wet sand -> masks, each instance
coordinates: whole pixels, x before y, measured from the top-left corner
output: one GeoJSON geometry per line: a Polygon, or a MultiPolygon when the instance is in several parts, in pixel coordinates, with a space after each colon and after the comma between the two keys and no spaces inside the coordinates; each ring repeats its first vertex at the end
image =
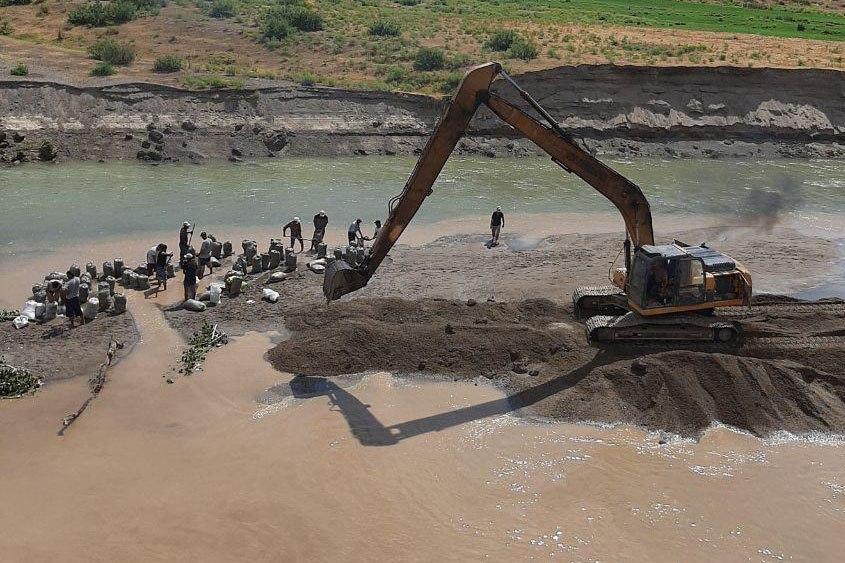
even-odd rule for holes
{"type": "MultiPolygon", "coordinates": [[[[766,441],[717,428],[706,432],[699,442],[676,440],[660,445],[661,436],[633,428],[526,422],[508,413],[490,415],[475,406],[503,399],[502,392],[481,382],[413,381],[376,373],[356,383],[268,401],[267,389],[290,389],[291,376],[277,372],[262,357],[273,345],[272,336],[249,333],[210,353],[202,372],[190,377],[173,377],[184,341],[160,313],[181,294],[178,283],[154,300],[133,292],[128,303],[141,334],[133,353],[111,370],[106,388],[64,438],[56,437],[60,419],[88,395],[86,381],[78,379],[50,384],[33,397],[0,403],[0,451],[14,453],[3,457],[0,493],[11,510],[0,512],[0,551],[11,560],[124,560],[320,560],[529,558],[687,560],[792,558],[796,560],[835,561],[845,546],[845,484],[841,476],[845,448],[833,439],[766,441]]],[[[788,242],[806,260],[787,283],[799,288],[835,257],[833,246],[794,235],[788,242]]],[[[4,270],[1,279],[15,303],[39,272],[55,269],[47,256],[19,266],[25,272],[4,270]]],[[[79,248],[106,258],[147,249],[148,241],[79,248]]],[[[419,243],[444,235],[445,227],[402,240],[419,243]]],[[[391,290],[386,274],[374,294],[391,290]]],[[[775,264],[760,278],[777,281],[775,264]]],[[[754,252],[763,267],[773,256],[754,252]]],[[[448,290],[447,286],[431,287],[429,294],[448,290]]],[[[526,262],[526,279],[537,275],[526,262]]]]}

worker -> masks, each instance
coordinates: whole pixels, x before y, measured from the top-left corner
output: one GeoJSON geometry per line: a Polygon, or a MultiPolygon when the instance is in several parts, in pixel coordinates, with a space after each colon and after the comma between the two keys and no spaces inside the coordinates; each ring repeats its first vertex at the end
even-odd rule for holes
{"type": "Polygon", "coordinates": [[[210,276],[214,272],[211,264],[212,246],[212,240],[204,230],[200,235],[202,241],[200,250],[197,259],[197,272],[200,279],[204,276],[205,267],[208,266],[210,276]]]}
{"type": "Polygon", "coordinates": [[[304,244],[302,234],[302,226],[299,217],[294,217],[293,220],[286,224],[283,228],[283,238],[290,228],[290,248],[293,249],[296,241],[299,242],[301,249],[300,251],[304,251],[304,244]]]}
{"type": "Polygon", "coordinates": [[[198,262],[191,253],[189,253],[184,256],[180,262],[180,265],[184,274],[184,278],[183,282],[184,288],[184,297],[185,301],[196,298],[197,282],[198,262]]]}
{"type": "Polygon", "coordinates": [[[85,324],[80,302],[80,280],[75,269],[71,268],[67,272],[68,279],[64,286],[65,313],[69,320],[71,328],[75,327],[74,319],[79,316],[81,326],[85,324]]]}
{"type": "Polygon", "coordinates": [[[50,280],[47,285],[46,290],[46,303],[56,303],[59,301],[63,287],[61,281],[57,280],[50,280]]]}
{"type": "Polygon", "coordinates": [[[382,224],[380,220],[375,220],[374,223],[374,233],[371,240],[375,240],[377,238],[382,227],[382,224]]]}
{"type": "Polygon", "coordinates": [[[492,215],[490,225],[492,237],[491,246],[496,246],[499,242],[499,238],[501,231],[505,224],[504,215],[500,206],[496,208],[492,215]]]}
{"type": "Polygon", "coordinates": [[[319,244],[323,242],[327,225],[329,220],[324,210],[320,210],[313,218],[314,232],[312,239],[310,251],[314,251],[319,244]]]}
{"type": "Polygon", "coordinates": [[[150,248],[147,253],[146,258],[147,276],[152,276],[155,272],[156,259],[158,253],[159,247],[161,243],[159,243],[150,248]]]}
{"type": "Polygon", "coordinates": [[[182,225],[179,235],[179,241],[180,259],[189,253],[189,235],[193,235],[193,230],[189,230],[191,226],[190,222],[186,221],[182,225]]]}
{"type": "Polygon", "coordinates": [[[364,238],[361,229],[362,218],[358,218],[353,222],[351,223],[348,229],[348,241],[349,245],[357,245],[361,244],[364,238]]]}
{"type": "Polygon", "coordinates": [[[666,267],[662,260],[656,260],[652,263],[650,275],[647,281],[646,292],[647,297],[652,303],[661,304],[666,304],[670,287],[668,273],[666,267]]]}
{"type": "Polygon", "coordinates": [[[163,243],[160,243],[157,248],[156,265],[155,270],[156,278],[158,282],[157,290],[167,289],[167,266],[174,253],[171,252],[167,252],[167,245],[163,243]]]}

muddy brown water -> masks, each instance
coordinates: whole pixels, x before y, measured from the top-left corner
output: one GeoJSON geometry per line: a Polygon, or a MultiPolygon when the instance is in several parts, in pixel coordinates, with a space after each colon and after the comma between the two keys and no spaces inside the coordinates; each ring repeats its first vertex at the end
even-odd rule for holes
{"type": "MultiPolygon", "coordinates": [[[[833,435],[781,435],[763,440],[722,427],[710,428],[697,442],[631,427],[528,420],[489,405],[502,403],[504,394],[483,382],[412,379],[381,372],[298,385],[263,359],[278,335],[249,333],[210,353],[202,372],[187,378],[173,372],[185,343],[163,318],[161,308],[176,301],[177,285],[154,300],[132,293],[129,304],[141,334],[137,346],[111,370],[105,389],[64,437],[57,436],[61,420],[88,396],[84,378],[52,383],[30,398],[0,402],[0,555],[7,561],[66,561],[489,560],[509,561],[518,559],[700,561],[837,561],[845,545],[845,443],[833,435]]],[[[18,306],[35,277],[57,267],[55,256],[102,260],[121,255],[139,258],[160,232],[76,242],[5,262],[0,275],[0,303],[18,306]]],[[[448,232],[465,232],[466,222],[454,217],[408,233],[408,242],[424,242],[448,232]]],[[[606,224],[559,214],[561,228],[600,233],[606,224]]],[[[808,226],[842,236],[841,216],[820,214],[808,226]]],[[[265,226],[226,232],[235,241],[249,234],[264,239],[275,233],[265,226]]],[[[510,226],[526,236],[542,235],[532,216],[510,226]]],[[[799,272],[788,281],[797,289],[804,281],[799,272]]]]}

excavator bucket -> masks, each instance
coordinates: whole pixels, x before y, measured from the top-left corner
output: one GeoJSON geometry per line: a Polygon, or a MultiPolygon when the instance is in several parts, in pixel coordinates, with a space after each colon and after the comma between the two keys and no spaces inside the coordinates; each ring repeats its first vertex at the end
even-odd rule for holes
{"type": "Polygon", "coordinates": [[[367,285],[368,279],[361,271],[342,260],[336,260],[327,265],[324,274],[323,292],[326,299],[330,301],[338,299],[344,295],[355,291],[367,285]]]}

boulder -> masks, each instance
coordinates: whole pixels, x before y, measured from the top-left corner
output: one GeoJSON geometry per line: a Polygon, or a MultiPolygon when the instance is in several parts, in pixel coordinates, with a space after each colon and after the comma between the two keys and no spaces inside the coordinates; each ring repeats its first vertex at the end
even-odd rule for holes
{"type": "Polygon", "coordinates": [[[284,131],[267,131],[263,137],[263,142],[266,148],[271,151],[277,152],[286,147],[289,141],[288,134],[284,131]]]}
{"type": "Polygon", "coordinates": [[[287,278],[287,274],[284,272],[275,272],[268,278],[267,283],[276,283],[282,281],[287,278]]]}

